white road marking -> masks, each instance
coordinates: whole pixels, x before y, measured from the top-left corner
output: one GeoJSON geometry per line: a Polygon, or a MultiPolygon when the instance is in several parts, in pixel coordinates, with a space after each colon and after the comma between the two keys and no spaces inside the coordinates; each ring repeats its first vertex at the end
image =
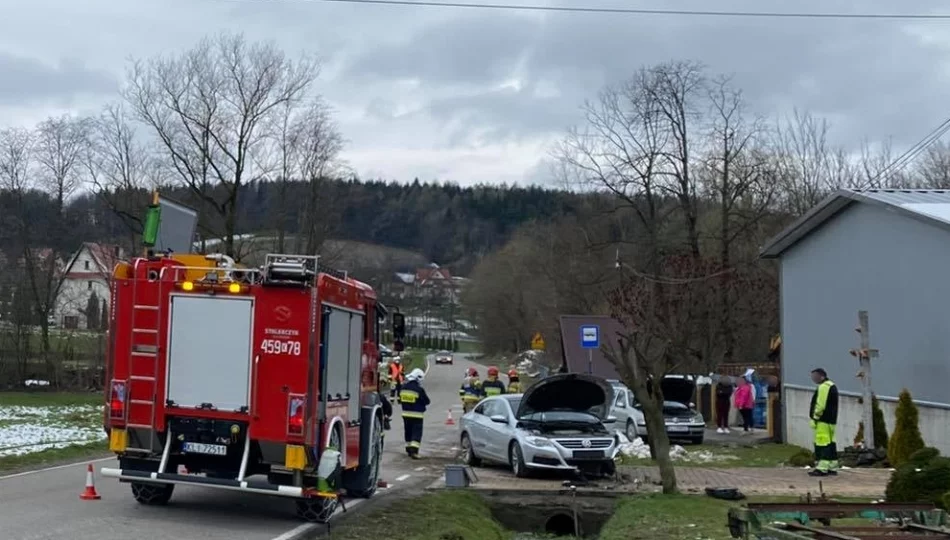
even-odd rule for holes
{"type": "Polygon", "coordinates": [[[405,480],[409,478],[410,476],[409,474],[405,474],[401,476],[400,476],[395,479],[396,482],[400,482],[405,480]]]}
{"type": "MultiPolygon", "coordinates": [[[[323,525],[307,523],[294,528],[272,539],[273,540],[295,540],[299,538],[302,538],[308,533],[323,525]]],[[[347,502],[346,505],[348,510],[357,506],[358,506],[366,500],[364,499],[358,499],[351,502],[347,502]]],[[[331,519],[342,513],[342,508],[338,508],[331,519]]]]}
{"type": "Polygon", "coordinates": [[[114,457],[109,457],[107,458],[101,458],[92,460],[45,468],[21,472],[4,476],[0,476],[0,481],[39,473],[86,465],[90,463],[98,463],[117,459],[114,457]]]}
{"type": "Polygon", "coordinates": [[[425,469],[425,467],[418,467],[414,469],[417,472],[424,471],[425,469]]]}

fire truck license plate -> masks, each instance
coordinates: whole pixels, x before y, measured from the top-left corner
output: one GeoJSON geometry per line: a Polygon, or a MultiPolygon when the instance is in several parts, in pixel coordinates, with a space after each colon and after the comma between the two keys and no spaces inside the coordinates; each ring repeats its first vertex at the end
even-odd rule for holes
{"type": "Polygon", "coordinates": [[[227,446],[221,445],[215,445],[202,443],[184,442],[182,450],[187,453],[196,453],[223,456],[227,454],[227,446]]]}

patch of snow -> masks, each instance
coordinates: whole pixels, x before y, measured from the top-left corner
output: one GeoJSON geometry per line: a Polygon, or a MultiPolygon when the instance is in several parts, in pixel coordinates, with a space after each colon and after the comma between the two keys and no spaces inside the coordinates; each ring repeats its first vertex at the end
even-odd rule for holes
{"type": "Polygon", "coordinates": [[[29,379],[23,382],[26,387],[39,386],[49,386],[50,382],[47,380],[41,380],[29,379]]]}
{"type": "MultiPolygon", "coordinates": [[[[674,460],[705,463],[738,459],[737,456],[713,453],[708,450],[702,450],[690,452],[680,445],[671,445],[670,452],[670,457],[674,460]]],[[[623,434],[618,431],[616,433],[620,442],[620,453],[627,457],[638,459],[648,459],[651,457],[649,445],[647,444],[639,437],[631,441],[623,434]]]]}
{"type": "Polygon", "coordinates": [[[105,439],[107,434],[99,427],[95,426],[94,420],[101,415],[102,408],[95,406],[70,406],[48,407],[9,406],[0,409],[0,457],[33,453],[52,448],[62,448],[77,444],[86,444],[105,439]],[[90,420],[84,425],[76,425],[75,416],[90,420]]]}

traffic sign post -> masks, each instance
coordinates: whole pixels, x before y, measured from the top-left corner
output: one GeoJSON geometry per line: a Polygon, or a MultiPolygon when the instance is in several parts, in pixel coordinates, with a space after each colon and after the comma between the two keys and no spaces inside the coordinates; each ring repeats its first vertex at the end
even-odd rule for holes
{"type": "Polygon", "coordinates": [[[532,339],[531,346],[533,350],[537,350],[542,351],[546,348],[545,342],[541,333],[537,331],[534,335],[532,339]]]}
{"type": "Polygon", "coordinates": [[[588,373],[592,375],[592,351],[600,347],[599,338],[599,325],[584,325],[580,327],[581,339],[581,347],[588,350],[588,373]]]}

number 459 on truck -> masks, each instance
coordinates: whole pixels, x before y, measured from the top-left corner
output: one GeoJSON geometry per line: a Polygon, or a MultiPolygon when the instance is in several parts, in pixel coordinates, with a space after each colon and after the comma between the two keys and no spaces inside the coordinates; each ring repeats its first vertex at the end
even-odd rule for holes
{"type": "Polygon", "coordinates": [[[133,496],[141,504],[165,504],[179,484],[294,498],[298,515],[309,521],[324,522],[335,512],[341,495],[370,498],[377,488],[382,450],[383,417],[378,393],[379,327],[386,314],[371,287],[339,272],[321,268],[316,257],[268,254],[261,268],[245,268],[224,255],[153,254],[116,265],[112,278],[105,422],[111,449],[118,456],[119,468],[102,468],[102,475],[130,483],[133,496]]]}

